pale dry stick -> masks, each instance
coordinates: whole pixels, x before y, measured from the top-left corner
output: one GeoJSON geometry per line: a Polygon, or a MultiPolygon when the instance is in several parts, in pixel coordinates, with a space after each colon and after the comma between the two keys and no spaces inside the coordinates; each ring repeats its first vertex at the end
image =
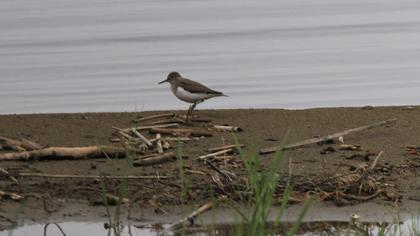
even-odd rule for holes
{"type": "Polygon", "coordinates": [[[160,155],[161,154],[164,152],[163,149],[161,138],[161,136],[158,132],[156,135],[157,151],[160,155]]]}
{"type": "Polygon", "coordinates": [[[9,148],[18,151],[35,150],[43,148],[41,145],[31,141],[25,139],[17,140],[0,136],[0,145],[3,147],[9,148]]]}
{"type": "Polygon", "coordinates": [[[153,125],[161,125],[165,124],[178,123],[184,123],[186,122],[176,117],[174,117],[172,118],[163,120],[159,120],[151,123],[153,125]]]}
{"type": "MultiPolygon", "coordinates": [[[[165,138],[161,138],[161,140],[166,141],[183,141],[181,142],[188,141],[197,141],[201,139],[201,137],[163,137],[165,138]]],[[[153,143],[156,142],[156,139],[154,138],[149,140],[153,143]]]]}
{"type": "Polygon", "coordinates": [[[206,151],[211,152],[216,152],[228,149],[241,148],[245,147],[245,145],[243,144],[237,144],[239,145],[233,144],[235,145],[226,145],[218,147],[210,148],[206,151]]]}
{"type": "Polygon", "coordinates": [[[109,176],[89,175],[75,175],[55,174],[35,173],[15,173],[17,174],[12,174],[9,176],[22,177],[45,178],[56,178],[63,179],[67,178],[82,179],[98,179],[102,178],[111,179],[166,179],[170,177],[166,176],[156,176],[152,175],[148,176],[135,176],[131,175],[125,176],[109,176]]]}
{"type": "MultiPolygon", "coordinates": [[[[209,123],[213,120],[205,118],[201,118],[197,116],[190,116],[189,119],[192,122],[196,122],[209,123]]],[[[185,122],[184,120],[186,119],[186,115],[179,115],[174,118],[176,118],[180,120],[181,121],[185,122]]]]}
{"type": "Polygon", "coordinates": [[[11,153],[0,153],[0,161],[18,161],[41,160],[69,160],[67,159],[76,160],[83,159],[106,158],[107,155],[114,156],[118,158],[126,157],[127,152],[128,148],[117,147],[109,146],[89,146],[87,147],[51,147],[38,150],[29,151],[25,152],[11,153]]]}
{"type": "Polygon", "coordinates": [[[171,146],[171,145],[168,141],[164,141],[162,142],[163,144],[162,145],[163,149],[168,150],[171,146]]]}
{"type": "MultiPolygon", "coordinates": [[[[187,116],[182,114],[178,114],[177,116],[176,114],[176,117],[182,119],[186,119],[187,117],[187,116]]],[[[200,118],[196,115],[192,115],[188,117],[189,119],[198,118],[200,118]]]]}
{"type": "Polygon", "coordinates": [[[24,197],[15,193],[1,191],[0,189],[0,199],[7,198],[9,198],[15,201],[19,201],[23,199],[24,197]]]}
{"type": "Polygon", "coordinates": [[[122,131],[118,131],[118,133],[122,136],[126,138],[130,141],[136,141],[137,139],[128,134],[127,133],[122,131]]]}
{"type": "Polygon", "coordinates": [[[355,151],[362,150],[362,147],[359,145],[346,144],[342,144],[339,146],[339,150],[348,150],[355,151]]]}
{"type": "Polygon", "coordinates": [[[382,155],[384,152],[385,151],[383,151],[379,152],[379,154],[375,157],[374,161],[369,169],[372,170],[374,169],[376,165],[378,160],[382,155]]]}
{"type": "Polygon", "coordinates": [[[213,128],[219,131],[226,131],[239,132],[243,131],[243,129],[239,127],[232,126],[220,125],[214,125],[213,128]]]}
{"type": "Polygon", "coordinates": [[[202,171],[196,170],[185,169],[185,173],[195,174],[202,175],[206,175],[204,176],[208,175],[208,174],[202,171]]]}
{"type": "Polygon", "coordinates": [[[170,153],[165,153],[157,155],[143,159],[140,159],[133,162],[133,166],[148,166],[152,165],[159,164],[173,160],[176,160],[176,154],[173,152],[168,152],[170,153]]]}
{"type": "Polygon", "coordinates": [[[213,136],[213,133],[209,131],[202,129],[197,129],[179,128],[151,128],[149,132],[153,133],[157,133],[173,135],[183,134],[184,135],[203,136],[209,137],[213,136]]]}
{"type": "Polygon", "coordinates": [[[174,223],[169,226],[169,229],[174,230],[174,229],[178,229],[184,225],[185,223],[192,222],[198,216],[209,210],[213,207],[213,202],[209,202],[201,206],[196,210],[186,217],[185,217],[174,223]]]}
{"type": "Polygon", "coordinates": [[[137,121],[141,122],[142,121],[146,121],[154,119],[169,117],[173,117],[176,115],[173,113],[164,113],[166,114],[151,115],[153,116],[144,117],[137,120],[137,121]]]}
{"type": "Polygon", "coordinates": [[[17,179],[12,176],[10,176],[9,172],[4,169],[0,167],[0,172],[5,173],[3,174],[8,175],[11,180],[17,184],[19,184],[19,181],[18,183],[17,179]]]}
{"type": "Polygon", "coordinates": [[[149,148],[153,146],[152,142],[151,142],[144,136],[134,128],[132,128],[132,132],[144,142],[146,143],[146,144],[149,148]]]}
{"type": "MultiPolygon", "coordinates": [[[[144,130],[149,130],[153,128],[164,128],[179,127],[179,124],[177,123],[169,123],[171,124],[154,125],[144,126],[132,127],[139,131],[144,130]]],[[[133,128],[125,128],[127,129],[122,129],[127,132],[131,130],[133,128]]]]}
{"type": "Polygon", "coordinates": [[[233,148],[229,148],[231,149],[227,149],[220,151],[208,154],[200,156],[197,158],[195,159],[198,160],[204,160],[208,158],[217,156],[228,153],[233,151],[233,148]]]}
{"type": "MultiPolygon", "coordinates": [[[[282,148],[282,150],[286,150],[300,147],[325,141],[329,140],[353,133],[362,131],[381,126],[387,125],[391,123],[393,123],[398,119],[390,119],[383,121],[379,122],[347,130],[329,135],[317,138],[313,138],[298,142],[286,145],[282,148]]],[[[271,147],[267,148],[264,148],[260,149],[260,154],[266,154],[275,152],[280,148],[278,147],[271,147]]]]}

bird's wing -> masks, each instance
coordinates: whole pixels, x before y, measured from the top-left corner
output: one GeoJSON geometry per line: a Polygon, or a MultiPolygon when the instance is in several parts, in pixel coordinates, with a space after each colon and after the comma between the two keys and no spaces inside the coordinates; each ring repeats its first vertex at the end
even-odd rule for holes
{"type": "Polygon", "coordinates": [[[197,82],[184,78],[180,81],[180,85],[185,89],[192,93],[202,93],[219,95],[223,95],[223,93],[218,91],[213,90],[197,82]]]}

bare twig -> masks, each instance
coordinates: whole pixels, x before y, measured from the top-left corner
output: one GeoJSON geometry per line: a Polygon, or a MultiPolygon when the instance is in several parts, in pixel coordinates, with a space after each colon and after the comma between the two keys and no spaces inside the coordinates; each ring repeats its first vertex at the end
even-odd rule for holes
{"type": "MultiPolygon", "coordinates": [[[[357,151],[362,150],[361,146],[359,145],[343,144],[342,143],[339,147],[339,150],[346,150],[357,151]]],[[[342,137],[341,135],[340,137],[342,137]]]]}
{"type": "MultiPolygon", "coordinates": [[[[196,122],[209,123],[213,120],[206,118],[201,118],[197,116],[190,116],[189,119],[191,122],[196,122]]],[[[185,115],[177,115],[176,118],[179,118],[184,120],[188,117],[185,115]]]]}
{"type": "Polygon", "coordinates": [[[378,160],[382,155],[384,151],[383,151],[379,152],[379,153],[375,158],[372,164],[369,169],[372,170],[374,169],[376,165],[378,160]]]}
{"type": "Polygon", "coordinates": [[[229,148],[231,149],[227,149],[212,153],[200,156],[197,158],[195,159],[200,160],[204,160],[208,158],[218,156],[223,154],[228,153],[233,151],[233,148],[229,148]]]}
{"type": "Polygon", "coordinates": [[[239,127],[232,126],[220,125],[214,125],[213,128],[219,131],[226,131],[239,132],[243,131],[243,129],[239,127]]]}
{"type": "Polygon", "coordinates": [[[162,154],[164,152],[163,149],[162,145],[161,136],[158,132],[156,135],[157,152],[160,154],[162,154]]]}
{"type": "MultiPolygon", "coordinates": [[[[168,124],[156,125],[144,126],[134,127],[135,129],[139,131],[144,130],[149,130],[153,128],[166,128],[175,127],[179,127],[179,124],[177,123],[172,123],[168,124]]],[[[125,131],[129,131],[133,128],[128,128],[126,129],[122,129],[125,131]]]]}
{"type": "Polygon", "coordinates": [[[173,117],[176,115],[173,113],[163,113],[165,114],[161,114],[149,116],[138,119],[137,121],[141,122],[142,121],[146,121],[154,119],[163,118],[169,117],[173,117]]]}
{"type": "Polygon", "coordinates": [[[1,172],[9,176],[10,179],[17,184],[19,184],[19,183],[16,178],[15,178],[12,176],[10,176],[9,172],[4,169],[0,167],[0,172],[1,172]]]}
{"type": "Polygon", "coordinates": [[[172,118],[163,120],[156,121],[151,123],[153,125],[171,124],[172,123],[184,123],[184,121],[179,119],[175,117],[176,118],[172,118]]]}
{"type": "Polygon", "coordinates": [[[166,153],[157,155],[143,159],[141,159],[134,161],[133,165],[136,166],[146,166],[164,163],[165,162],[173,160],[176,160],[176,154],[173,152],[168,152],[170,153],[166,153]]]}
{"type": "Polygon", "coordinates": [[[0,136],[0,146],[4,148],[5,149],[11,149],[16,151],[20,151],[33,150],[41,149],[42,147],[41,145],[31,141],[25,139],[17,140],[0,136]]]}
{"type": "MultiPolygon", "coordinates": [[[[181,142],[186,141],[196,141],[201,139],[201,137],[162,137],[161,140],[166,141],[183,141],[181,142]]],[[[156,142],[156,141],[155,137],[154,139],[150,139],[151,142],[156,142]]]]}
{"type": "Polygon", "coordinates": [[[169,142],[165,141],[163,141],[162,144],[163,149],[167,150],[167,149],[171,148],[171,144],[169,142]]]}
{"type": "Polygon", "coordinates": [[[132,128],[132,132],[144,142],[146,143],[146,144],[149,148],[153,146],[153,144],[144,136],[134,128],[132,128]]]}
{"type": "Polygon", "coordinates": [[[209,137],[213,136],[213,133],[206,130],[200,129],[195,129],[175,128],[170,129],[166,128],[151,128],[150,131],[152,133],[157,133],[175,135],[184,135],[203,136],[209,137]]]}
{"type": "Polygon", "coordinates": [[[119,134],[124,137],[128,140],[130,141],[134,141],[137,139],[128,134],[124,131],[118,131],[119,134]]]}
{"type": "Polygon", "coordinates": [[[35,173],[17,173],[15,174],[10,174],[10,176],[20,177],[24,177],[45,178],[62,178],[87,179],[98,179],[102,178],[111,179],[163,179],[170,178],[167,176],[152,176],[154,175],[148,176],[135,176],[131,175],[125,176],[109,176],[89,175],[75,175],[55,174],[35,173]]]}
{"type": "Polygon", "coordinates": [[[10,153],[4,153],[0,154],[0,161],[18,161],[41,160],[53,159],[58,160],[70,159],[74,160],[81,159],[104,158],[108,155],[118,158],[125,158],[127,153],[127,149],[125,148],[109,146],[90,146],[86,147],[51,147],[43,149],[30,151],[26,152],[10,153]]]}
{"type": "Polygon", "coordinates": [[[187,223],[193,223],[193,220],[198,216],[209,210],[213,207],[213,202],[209,202],[201,206],[196,210],[186,217],[181,219],[175,223],[171,224],[169,227],[169,229],[179,229],[183,225],[187,223]]]}
{"type": "Polygon", "coordinates": [[[24,197],[15,193],[0,191],[0,199],[10,199],[16,201],[18,201],[24,198],[24,197]]]}
{"type": "MultiPolygon", "coordinates": [[[[376,127],[387,125],[391,123],[393,123],[398,119],[390,119],[388,120],[387,120],[356,128],[350,129],[340,132],[325,136],[319,138],[315,138],[309,139],[302,141],[286,145],[281,149],[286,150],[291,149],[308,145],[336,138],[353,133],[358,132],[376,127]]],[[[278,149],[278,147],[270,147],[268,148],[264,148],[260,149],[260,153],[262,154],[266,154],[276,152],[278,149]]]]}
{"type": "Polygon", "coordinates": [[[229,149],[238,148],[239,145],[239,148],[242,148],[246,146],[243,144],[238,144],[240,145],[233,144],[235,145],[226,145],[218,147],[210,148],[206,151],[211,152],[217,152],[223,150],[229,149]]]}

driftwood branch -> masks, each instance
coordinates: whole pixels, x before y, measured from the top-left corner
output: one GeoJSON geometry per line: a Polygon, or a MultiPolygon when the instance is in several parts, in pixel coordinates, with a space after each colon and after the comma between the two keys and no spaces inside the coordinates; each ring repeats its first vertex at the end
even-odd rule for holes
{"type": "Polygon", "coordinates": [[[379,152],[379,153],[375,158],[372,164],[369,169],[372,170],[374,169],[377,163],[377,162],[384,152],[385,151],[383,151],[379,152]]]}
{"type": "Polygon", "coordinates": [[[123,131],[118,131],[118,132],[121,136],[125,138],[129,141],[136,141],[136,138],[133,137],[127,133],[123,131]]]}
{"type": "Polygon", "coordinates": [[[213,128],[218,131],[224,131],[239,132],[243,131],[243,129],[239,127],[232,126],[222,125],[214,125],[213,128]]]}
{"type": "Polygon", "coordinates": [[[163,149],[161,138],[161,136],[158,132],[156,135],[156,138],[157,142],[156,140],[157,151],[160,155],[161,154],[164,152],[163,149]]]}
{"type": "Polygon", "coordinates": [[[239,148],[237,147],[242,148],[246,146],[243,144],[237,144],[239,145],[234,144],[232,145],[226,145],[218,147],[210,148],[206,151],[211,152],[216,152],[228,149],[236,149],[239,148]]]}
{"type": "Polygon", "coordinates": [[[149,175],[143,176],[135,176],[131,175],[123,176],[110,176],[90,175],[77,175],[57,174],[56,174],[34,173],[13,173],[15,174],[10,174],[7,176],[22,177],[45,178],[55,178],[64,179],[68,178],[81,179],[99,179],[103,178],[110,179],[163,179],[170,178],[167,176],[153,176],[155,175],[147,176],[149,175]]]}
{"type": "Polygon", "coordinates": [[[24,198],[24,197],[15,193],[1,191],[0,189],[0,199],[9,199],[13,200],[18,201],[24,198]]]}
{"type": "MultiPolygon", "coordinates": [[[[196,116],[189,116],[189,120],[192,122],[194,122],[209,123],[213,120],[207,118],[203,118],[196,116]]],[[[188,117],[185,115],[178,115],[175,117],[183,120],[184,120],[188,117]]]]}
{"type": "Polygon", "coordinates": [[[192,224],[195,218],[201,214],[213,208],[213,202],[209,202],[201,206],[196,210],[186,217],[183,218],[178,221],[177,222],[170,225],[169,228],[170,229],[174,230],[175,229],[179,229],[183,225],[187,223],[191,223],[192,224]]]}
{"type": "Polygon", "coordinates": [[[208,158],[217,156],[225,154],[233,151],[233,148],[229,148],[231,149],[227,149],[212,153],[204,155],[201,156],[196,159],[198,160],[204,160],[208,158]]]}
{"type": "MultiPolygon", "coordinates": [[[[172,123],[168,124],[155,125],[141,126],[135,127],[133,128],[139,131],[144,130],[149,130],[153,128],[166,128],[175,127],[179,127],[179,124],[177,123],[172,123]]],[[[125,129],[122,130],[128,132],[133,129],[131,128],[127,128],[125,129]]]]}
{"type": "Polygon", "coordinates": [[[51,147],[43,149],[23,152],[13,153],[6,153],[0,154],[0,161],[18,161],[41,160],[46,160],[50,159],[59,160],[68,159],[75,160],[82,159],[105,158],[109,156],[120,158],[125,158],[127,153],[128,149],[119,147],[105,146],[90,146],[86,147],[51,147]]]}
{"type": "MultiPolygon", "coordinates": [[[[287,145],[282,148],[282,150],[286,150],[304,146],[337,138],[353,133],[362,131],[381,126],[387,125],[395,122],[398,119],[391,119],[379,122],[347,130],[322,137],[309,139],[302,141],[290,144],[287,145]]],[[[260,149],[260,153],[265,154],[272,153],[277,151],[279,147],[268,147],[270,148],[266,148],[260,149]]]]}
{"type": "Polygon", "coordinates": [[[17,140],[0,136],[0,149],[8,149],[18,151],[24,151],[29,150],[27,151],[41,149],[42,147],[41,145],[31,141],[25,139],[17,140]]]}
{"type": "Polygon", "coordinates": [[[6,175],[8,175],[11,180],[17,184],[19,184],[19,183],[16,178],[15,178],[12,176],[10,176],[9,172],[6,170],[0,167],[0,172],[6,175]]]}
{"type": "Polygon", "coordinates": [[[149,116],[138,119],[137,121],[141,122],[142,121],[146,121],[155,119],[164,118],[170,117],[174,117],[176,115],[173,113],[163,113],[165,114],[161,114],[149,116]]]}
{"type": "Polygon", "coordinates": [[[136,166],[148,166],[152,165],[159,164],[173,160],[176,160],[176,154],[173,152],[167,152],[169,153],[160,154],[142,159],[141,159],[134,161],[133,165],[136,166]]]}
{"type": "Polygon", "coordinates": [[[149,148],[153,146],[153,144],[144,136],[134,128],[133,127],[132,131],[135,135],[141,139],[149,148]]]}
{"type": "Polygon", "coordinates": [[[172,129],[166,128],[151,128],[150,131],[152,133],[168,134],[173,135],[181,135],[204,136],[209,137],[213,136],[213,133],[209,131],[201,129],[197,129],[177,128],[170,128],[172,129]]]}

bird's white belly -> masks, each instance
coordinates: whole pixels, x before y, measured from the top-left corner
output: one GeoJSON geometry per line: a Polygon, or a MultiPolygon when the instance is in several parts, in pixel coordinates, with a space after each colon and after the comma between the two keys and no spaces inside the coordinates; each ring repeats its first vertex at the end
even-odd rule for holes
{"type": "Polygon", "coordinates": [[[197,93],[191,93],[181,87],[177,87],[177,88],[174,93],[176,97],[183,101],[191,103],[194,103],[198,101],[207,99],[214,96],[213,94],[197,93]]]}

